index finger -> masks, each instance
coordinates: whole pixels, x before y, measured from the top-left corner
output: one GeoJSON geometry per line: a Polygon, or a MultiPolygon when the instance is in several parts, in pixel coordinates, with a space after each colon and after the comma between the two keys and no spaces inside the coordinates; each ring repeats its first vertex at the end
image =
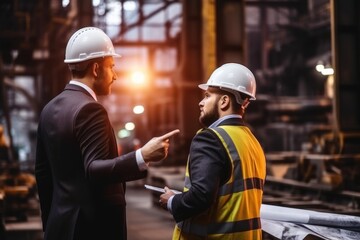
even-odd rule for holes
{"type": "Polygon", "coordinates": [[[159,137],[160,140],[164,140],[174,135],[179,133],[180,131],[181,130],[178,129],[174,130],[163,135],[159,137]]]}

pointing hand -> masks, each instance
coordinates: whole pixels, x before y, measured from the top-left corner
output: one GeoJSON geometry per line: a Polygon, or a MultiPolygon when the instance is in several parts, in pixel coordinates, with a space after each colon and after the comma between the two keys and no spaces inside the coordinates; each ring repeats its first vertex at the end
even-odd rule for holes
{"type": "Polygon", "coordinates": [[[179,133],[181,131],[177,129],[163,135],[159,137],[155,137],[153,138],[149,141],[141,148],[141,152],[145,162],[147,163],[150,162],[155,162],[163,160],[167,156],[168,152],[169,144],[169,138],[174,135],[179,133]]]}

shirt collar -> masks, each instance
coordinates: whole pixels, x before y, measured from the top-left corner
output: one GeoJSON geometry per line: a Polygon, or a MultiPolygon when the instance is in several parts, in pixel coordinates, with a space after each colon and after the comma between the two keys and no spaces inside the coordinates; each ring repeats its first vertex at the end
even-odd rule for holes
{"type": "Polygon", "coordinates": [[[79,86],[85,89],[95,100],[96,102],[97,100],[97,98],[95,93],[91,88],[84,84],[76,80],[72,80],[68,83],[79,86]]]}
{"type": "Polygon", "coordinates": [[[220,118],[210,125],[209,128],[213,128],[218,126],[224,121],[230,118],[237,118],[241,119],[242,118],[241,115],[235,114],[231,114],[220,118]]]}

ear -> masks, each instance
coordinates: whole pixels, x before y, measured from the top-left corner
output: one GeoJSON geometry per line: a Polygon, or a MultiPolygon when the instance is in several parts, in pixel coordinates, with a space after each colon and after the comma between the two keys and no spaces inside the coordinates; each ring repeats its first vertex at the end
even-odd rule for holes
{"type": "Polygon", "coordinates": [[[246,98],[243,102],[241,106],[241,108],[245,110],[249,104],[250,103],[249,98],[246,98]]]}
{"type": "Polygon", "coordinates": [[[222,95],[219,100],[219,105],[220,109],[225,110],[227,110],[230,106],[230,97],[227,95],[222,95]]]}
{"type": "Polygon", "coordinates": [[[95,62],[96,63],[93,63],[91,67],[92,73],[95,77],[98,77],[99,65],[99,64],[95,62]]]}

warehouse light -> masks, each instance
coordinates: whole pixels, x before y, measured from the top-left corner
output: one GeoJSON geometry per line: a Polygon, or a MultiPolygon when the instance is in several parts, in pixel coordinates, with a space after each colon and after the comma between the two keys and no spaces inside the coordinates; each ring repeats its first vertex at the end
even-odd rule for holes
{"type": "Polygon", "coordinates": [[[315,69],[319,72],[321,72],[325,67],[323,63],[321,62],[323,61],[319,61],[316,66],[315,69]]]}
{"type": "Polygon", "coordinates": [[[70,0],[62,0],[62,7],[64,7],[64,8],[68,6],[70,2],[70,0]]]}
{"type": "Polygon", "coordinates": [[[94,7],[98,7],[100,4],[100,0],[92,0],[92,4],[94,7]]]}
{"type": "Polygon", "coordinates": [[[121,24],[121,17],[119,13],[121,12],[121,6],[120,2],[111,2],[107,3],[107,4],[109,12],[107,13],[105,19],[106,17],[106,23],[110,25],[117,25],[121,24]]]}
{"type": "Polygon", "coordinates": [[[325,76],[332,75],[334,74],[334,69],[331,67],[325,67],[321,72],[321,74],[325,76]]]}
{"type": "Polygon", "coordinates": [[[136,114],[142,114],[144,111],[144,106],[140,105],[138,105],[133,108],[133,112],[136,114]]]}
{"type": "Polygon", "coordinates": [[[121,129],[118,133],[118,136],[120,139],[128,137],[131,135],[130,131],[129,131],[125,129],[121,129]]]}
{"type": "Polygon", "coordinates": [[[127,122],[125,125],[125,129],[129,131],[131,131],[135,129],[135,124],[132,122],[127,122]]]}
{"type": "Polygon", "coordinates": [[[334,73],[334,69],[328,64],[325,66],[322,61],[319,61],[316,66],[315,69],[323,75],[326,76],[335,74],[334,73]]]}
{"type": "Polygon", "coordinates": [[[146,83],[146,77],[144,72],[138,71],[136,71],[132,73],[131,78],[133,84],[138,85],[145,85],[146,83]]]}
{"type": "Polygon", "coordinates": [[[124,10],[129,11],[133,11],[135,10],[137,6],[136,7],[136,2],[134,1],[126,1],[123,6],[124,8],[124,10]]]}

